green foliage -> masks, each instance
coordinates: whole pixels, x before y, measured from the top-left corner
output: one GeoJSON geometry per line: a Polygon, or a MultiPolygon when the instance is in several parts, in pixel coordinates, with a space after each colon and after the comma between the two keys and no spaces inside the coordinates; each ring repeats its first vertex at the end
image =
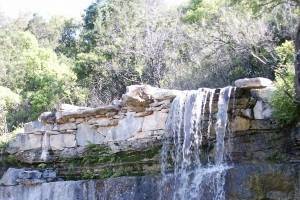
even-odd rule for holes
{"type": "Polygon", "coordinates": [[[19,105],[19,107],[8,108],[9,113],[7,117],[7,120],[11,129],[20,123],[36,119],[40,113],[53,108],[58,102],[75,103],[79,104],[85,101],[85,91],[79,87],[76,82],[77,78],[75,74],[71,69],[70,61],[66,63],[67,59],[63,60],[56,55],[53,50],[39,47],[38,42],[34,36],[28,32],[9,32],[2,30],[4,31],[0,31],[0,40],[2,44],[0,59],[2,63],[4,73],[0,77],[0,84],[11,89],[22,97],[22,101],[19,105]]]}
{"type": "Polygon", "coordinates": [[[262,14],[262,12],[270,12],[277,7],[283,4],[289,4],[295,6],[299,6],[299,0],[285,0],[287,1],[279,0],[231,0],[229,1],[233,4],[239,4],[246,8],[246,9],[250,9],[254,14],[262,14]]]}
{"type": "Polygon", "coordinates": [[[188,22],[193,22],[191,23],[199,22],[207,20],[210,20],[215,17],[219,10],[225,2],[224,0],[192,0],[191,3],[191,4],[187,10],[185,17],[184,15],[184,20],[186,20],[188,22]]]}
{"type": "Polygon", "coordinates": [[[72,58],[74,59],[77,54],[79,49],[78,47],[78,43],[76,39],[76,37],[79,31],[80,27],[79,23],[75,21],[72,19],[68,20],[67,20],[64,22],[61,34],[59,38],[58,44],[55,50],[57,53],[62,54],[68,57],[68,58],[72,58]]]}
{"type": "Polygon", "coordinates": [[[274,116],[277,120],[283,124],[289,124],[295,122],[299,116],[299,109],[295,101],[295,72],[293,62],[294,64],[294,46],[292,42],[289,41],[284,43],[280,46],[275,49],[279,58],[279,62],[278,66],[276,70],[276,79],[275,77],[276,90],[272,98],[271,104],[273,108],[274,112],[273,111],[274,116]]]}
{"type": "Polygon", "coordinates": [[[29,32],[33,34],[36,38],[37,39],[40,46],[47,48],[55,49],[59,44],[59,39],[61,36],[66,19],[60,16],[56,16],[52,17],[48,20],[45,19],[37,14],[34,14],[30,20],[28,21],[27,26],[24,30],[29,32]]]}

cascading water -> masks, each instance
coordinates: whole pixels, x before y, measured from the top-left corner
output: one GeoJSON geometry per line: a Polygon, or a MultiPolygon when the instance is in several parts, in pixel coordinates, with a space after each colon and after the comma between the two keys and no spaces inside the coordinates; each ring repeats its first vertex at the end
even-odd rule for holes
{"type": "Polygon", "coordinates": [[[229,168],[226,162],[227,154],[225,141],[225,137],[227,133],[228,111],[228,107],[232,91],[232,87],[227,87],[220,90],[218,102],[218,111],[216,117],[216,122],[214,126],[216,137],[214,152],[214,157],[210,153],[208,142],[212,138],[214,117],[213,112],[213,103],[215,94],[215,90],[206,88],[195,91],[185,91],[175,98],[172,105],[167,123],[167,135],[164,141],[162,155],[162,188],[168,187],[167,192],[173,193],[166,198],[165,190],[161,192],[160,199],[192,200],[196,199],[213,200],[225,200],[225,194],[224,190],[226,169],[229,168]],[[209,103],[207,106],[207,100],[209,103]]]}
{"type": "Polygon", "coordinates": [[[42,149],[41,158],[43,161],[47,161],[47,160],[49,156],[49,148],[50,146],[49,141],[50,143],[49,138],[49,136],[47,132],[47,131],[43,134],[42,141],[42,149]]]}

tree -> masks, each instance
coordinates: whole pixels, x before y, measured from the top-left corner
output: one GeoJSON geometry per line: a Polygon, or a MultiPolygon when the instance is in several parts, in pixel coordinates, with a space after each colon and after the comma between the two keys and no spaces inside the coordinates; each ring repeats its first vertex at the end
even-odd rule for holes
{"type": "Polygon", "coordinates": [[[40,47],[35,36],[28,32],[24,32],[20,31],[16,32],[10,32],[6,30],[0,30],[0,43],[2,44],[0,50],[0,68],[4,71],[0,76],[0,85],[9,89],[21,96],[22,100],[18,107],[14,107],[10,109],[7,118],[10,130],[15,127],[20,123],[36,119],[40,113],[54,108],[56,104],[61,102],[79,104],[84,103],[85,99],[85,91],[76,84],[76,80],[77,78],[66,59],[61,59],[50,49],[40,47]]]}
{"type": "Polygon", "coordinates": [[[37,39],[40,46],[47,48],[55,49],[58,46],[60,37],[63,30],[63,27],[65,24],[66,19],[62,17],[58,16],[54,16],[49,19],[50,20],[45,20],[43,17],[38,15],[39,14],[34,14],[30,20],[28,21],[27,26],[24,30],[27,31],[31,32],[37,39]]]}
{"type": "MultiPolygon", "coordinates": [[[[295,7],[295,9],[299,9],[300,7],[300,1],[298,0],[286,0],[288,1],[282,0],[242,0],[244,1],[236,0],[232,0],[233,3],[237,3],[246,5],[247,6],[252,9],[254,13],[259,13],[264,10],[271,10],[283,4],[287,4],[288,3],[295,7]]],[[[295,50],[296,58],[294,67],[295,69],[295,86],[296,96],[295,101],[300,104],[300,20],[298,20],[298,24],[295,36],[294,35],[295,50]]]]}
{"type": "Polygon", "coordinates": [[[58,44],[55,50],[57,53],[62,54],[68,57],[69,58],[75,59],[79,49],[78,44],[78,35],[80,31],[80,24],[72,19],[69,19],[64,22],[63,28],[61,32],[62,32],[58,41],[58,44]]]}

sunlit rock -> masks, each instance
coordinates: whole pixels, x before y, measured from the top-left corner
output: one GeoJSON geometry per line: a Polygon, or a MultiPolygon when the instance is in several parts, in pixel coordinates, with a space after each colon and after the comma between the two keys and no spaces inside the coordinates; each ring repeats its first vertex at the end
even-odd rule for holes
{"type": "Polygon", "coordinates": [[[273,82],[270,79],[258,77],[256,78],[248,78],[240,79],[235,81],[235,86],[239,88],[263,88],[271,86],[273,86],[273,82]]]}
{"type": "Polygon", "coordinates": [[[50,148],[53,150],[63,150],[64,148],[68,148],[75,147],[76,145],[75,135],[73,134],[59,134],[55,135],[51,135],[50,138],[50,148]]]}
{"type": "Polygon", "coordinates": [[[264,119],[270,119],[272,115],[272,108],[267,104],[262,101],[258,100],[256,104],[254,108],[253,107],[254,114],[254,118],[257,119],[263,120],[264,119]]]}

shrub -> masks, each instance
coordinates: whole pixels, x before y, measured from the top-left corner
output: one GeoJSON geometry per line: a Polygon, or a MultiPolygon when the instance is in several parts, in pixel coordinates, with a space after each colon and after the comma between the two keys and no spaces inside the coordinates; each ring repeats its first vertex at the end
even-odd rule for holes
{"type": "Polygon", "coordinates": [[[276,48],[277,55],[279,58],[279,63],[275,72],[276,76],[275,80],[276,90],[272,98],[271,105],[274,111],[273,114],[276,119],[282,124],[290,124],[294,122],[298,119],[299,115],[299,108],[295,102],[295,87],[294,83],[295,77],[294,64],[293,66],[294,60],[294,47],[292,42],[289,41],[284,43],[280,46],[276,48]]]}

